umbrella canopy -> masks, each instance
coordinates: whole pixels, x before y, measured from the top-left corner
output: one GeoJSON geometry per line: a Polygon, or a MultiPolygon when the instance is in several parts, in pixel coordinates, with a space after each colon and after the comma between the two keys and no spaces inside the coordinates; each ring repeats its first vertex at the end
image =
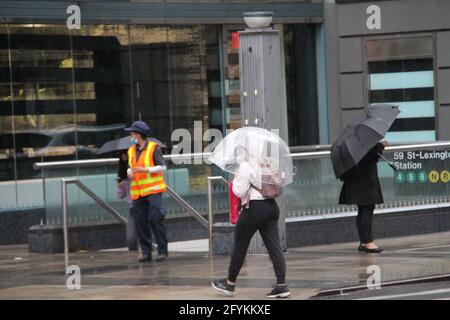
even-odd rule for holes
{"type": "Polygon", "coordinates": [[[400,112],[398,106],[390,104],[372,104],[362,118],[353,124],[347,127],[332,146],[331,151],[331,157],[333,168],[336,178],[340,178],[349,170],[358,164],[361,160],[385,135],[400,112]]]}
{"type": "Polygon", "coordinates": [[[286,185],[292,183],[294,173],[292,159],[288,145],[276,134],[268,130],[257,127],[242,127],[227,134],[224,138],[215,148],[208,160],[216,165],[223,170],[235,174],[238,169],[240,164],[245,161],[278,172],[281,177],[280,184],[286,185]]]}
{"type": "MultiPolygon", "coordinates": [[[[102,145],[102,147],[98,150],[97,154],[103,154],[117,151],[126,150],[132,146],[132,143],[129,136],[121,138],[110,141],[109,141],[102,145]]],[[[158,140],[154,138],[149,138],[146,140],[156,142],[161,148],[165,148],[167,147],[165,144],[158,140]]]]}

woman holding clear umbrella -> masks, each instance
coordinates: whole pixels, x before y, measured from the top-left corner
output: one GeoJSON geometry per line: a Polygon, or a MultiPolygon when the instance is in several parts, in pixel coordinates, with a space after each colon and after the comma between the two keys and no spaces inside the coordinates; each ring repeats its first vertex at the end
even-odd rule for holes
{"type": "Polygon", "coordinates": [[[263,192],[262,177],[264,168],[261,159],[254,158],[254,153],[250,152],[244,147],[237,147],[235,150],[236,161],[239,165],[234,177],[232,192],[240,198],[241,198],[242,210],[239,216],[235,229],[233,249],[229,266],[227,279],[215,280],[212,283],[213,288],[227,295],[234,295],[236,281],[244,261],[251,240],[254,234],[259,231],[269,254],[277,278],[277,282],[271,292],[267,294],[267,298],[284,298],[290,296],[290,292],[285,282],[286,266],[280,243],[278,229],[278,221],[280,213],[279,208],[274,198],[268,198],[263,196],[263,192]]]}

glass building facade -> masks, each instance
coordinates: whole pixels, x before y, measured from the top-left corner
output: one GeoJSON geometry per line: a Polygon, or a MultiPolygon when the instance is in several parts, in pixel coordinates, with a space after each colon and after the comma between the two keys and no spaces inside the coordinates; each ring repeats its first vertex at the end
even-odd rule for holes
{"type": "MultiPolygon", "coordinates": [[[[21,200],[24,186],[42,178],[40,172],[33,169],[34,162],[87,159],[97,158],[96,152],[104,142],[124,136],[123,128],[139,118],[151,126],[151,135],[168,145],[166,152],[170,153],[172,147],[171,134],[175,129],[183,128],[193,132],[195,121],[201,121],[202,129],[215,128],[222,130],[240,127],[239,82],[239,65],[236,32],[246,27],[242,25],[201,24],[197,25],[122,25],[102,24],[82,25],[80,30],[69,30],[64,24],[2,24],[0,29],[0,183],[16,202],[16,207],[33,206],[21,200]]],[[[289,127],[289,140],[291,145],[319,144],[315,55],[315,24],[280,24],[275,27],[281,31],[284,46],[289,127]]]]}

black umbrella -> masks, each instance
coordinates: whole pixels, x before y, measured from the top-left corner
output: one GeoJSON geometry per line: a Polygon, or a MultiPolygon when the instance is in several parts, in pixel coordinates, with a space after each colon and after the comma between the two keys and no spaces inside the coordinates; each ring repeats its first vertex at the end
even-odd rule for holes
{"type": "Polygon", "coordinates": [[[373,104],[368,110],[363,117],[353,124],[348,126],[332,146],[331,151],[331,157],[333,168],[336,178],[339,178],[352,168],[358,164],[361,160],[385,135],[400,112],[398,106],[387,104],[373,104]]]}
{"type": "MultiPolygon", "coordinates": [[[[102,145],[102,147],[98,150],[97,154],[103,154],[112,152],[117,151],[126,150],[132,146],[132,144],[129,136],[121,138],[110,141],[109,141],[102,145]]],[[[162,148],[168,148],[165,144],[158,140],[154,138],[149,138],[146,140],[155,142],[162,148]]]]}

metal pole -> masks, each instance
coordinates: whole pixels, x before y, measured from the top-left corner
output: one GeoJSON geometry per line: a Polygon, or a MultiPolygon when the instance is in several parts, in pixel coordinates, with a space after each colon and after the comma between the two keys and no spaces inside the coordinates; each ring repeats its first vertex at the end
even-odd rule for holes
{"type": "Polygon", "coordinates": [[[63,231],[64,251],[65,271],[66,273],[69,265],[69,253],[68,232],[68,224],[67,203],[67,181],[66,179],[62,179],[61,184],[62,182],[62,203],[63,225],[63,231]]]}
{"type": "Polygon", "coordinates": [[[180,196],[168,186],[166,186],[168,194],[173,198],[191,214],[202,226],[206,228],[208,227],[208,223],[206,219],[196,210],[191,206],[180,196]]]}
{"type": "Polygon", "coordinates": [[[69,183],[72,183],[76,185],[89,196],[101,207],[106,211],[108,212],[120,222],[126,226],[128,223],[126,219],[121,216],[118,212],[107,203],[104,201],[98,196],[83,184],[81,181],[77,180],[70,180],[69,183]]]}
{"type": "Polygon", "coordinates": [[[210,257],[212,256],[213,252],[213,248],[212,244],[213,238],[212,240],[213,230],[213,217],[212,198],[212,181],[211,177],[208,177],[208,223],[209,243],[209,253],[210,257]]]}
{"type": "MultiPolygon", "coordinates": [[[[287,114],[285,81],[283,70],[281,42],[281,32],[270,27],[262,27],[260,28],[249,28],[239,32],[239,52],[240,84],[241,122],[242,126],[250,125],[264,128],[268,130],[278,129],[280,137],[286,141],[288,140],[287,131],[287,114]]],[[[285,196],[281,196],[277,201],[280,211],[278,227],[282,249],[286,247],[285,196]]],[[[250,244],[248,253],[266,253],[262,238],[257,232],[250,244]]],[[[258,14],[249,16],[257,16],[258,14]]]]}
{"type": "Polygon", "coordinates": [[[213,182],[216,181],[223,184],[224,186],[228,188],[227,180],[225,179],[221,176],[209,176],[208,179],[208,222],[209,244],[209,255],[212,256],[213,252],[213,225],[214,221],[213,216],[212,196],[213,192],[213,182]]]}
{"type": "Polygon", "coordinates": [[[44,168],[42,171],[42,184],[43,196],[44,210],[44,214],[42,224],[46,225],[47,223],[47,205],[46,188],[46,172],[44,168]]]}
{"type": "MultiPolygon", "coordinates": [[[[76,167],[85,168],[109,166],[116,166],[119,158],[108,158],[106,159],[93,159],[87,160],[65,161],[41,162],[37,162],[32,165],[35,170],[46,170],[62,168],[72,168],[76,167]]],[[[330,151],[331,145],[318,145],[314,146],[290,147],[292,156],[294,160],[326,158],[330,157],[330,151]]],[[[392,145],[386,146],[384,151],[392,152],[399,151],[410,151],[426,149],[443,149],[450,148],[450,141],[438,141],[436,142],[431,142],[410,144],[392,145]]],[[[204,153],[196,153],[182,154],[164,155],[163,158],[168,161],[179,161],[183,159],[194,159],[198,158],[202,159],[208,157],[213,153],[209,152],[204,153]]]]}

